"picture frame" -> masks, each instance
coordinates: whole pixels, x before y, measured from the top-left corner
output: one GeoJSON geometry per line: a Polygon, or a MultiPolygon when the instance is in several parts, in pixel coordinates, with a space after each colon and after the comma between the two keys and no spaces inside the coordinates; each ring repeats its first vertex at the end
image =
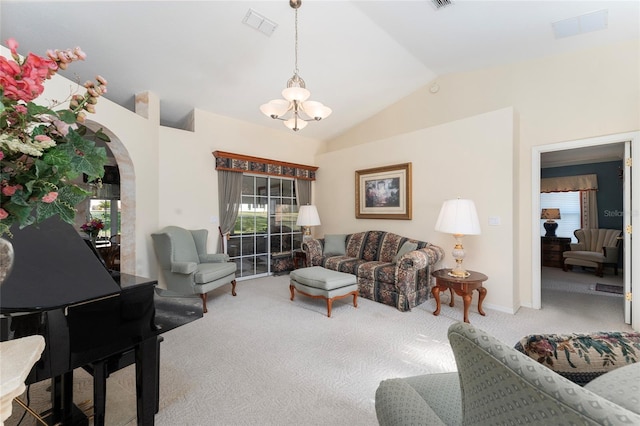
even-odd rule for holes
{"type": "Polygon", "coordinates": [[[356,219],[387,219],[408,220],[412,219],[412,162],[394,165],[360,170],[355,171],[355,203],[356,219]]]}

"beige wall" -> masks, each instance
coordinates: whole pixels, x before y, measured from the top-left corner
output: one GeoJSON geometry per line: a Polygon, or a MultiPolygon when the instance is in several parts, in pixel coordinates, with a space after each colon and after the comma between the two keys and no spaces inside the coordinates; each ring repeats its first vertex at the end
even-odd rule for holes
{"type": "Polygon", "coordinates": [[[217,150],[231,152],[301,164],[314,165],[314,158],[321,142],[291,133],[282,132],[198,110],[194,113],[195,132],[189,132],[168,128],[161,128],[159,144],[159,190],[160,194],[159,207],[159,226],[174,225],[190,228],[207,228],[210,233],[209,243],[212,250],[216,248],[218,231],[218,182],[215,161],[212,152],[217,150]]]}
{"type": "Polygon", "coordinates": [[[322,225],[314,229],[315,236],[337,233],[349,233],[368,230],[383,230],[430,242],[444,248],[447,256],[440,266],[452,267],[454,263],[450,255],[455,242],[451,235],[435,232],[434,227],[443,201],[454,198],[470,198],[475,201],[482,229],[482,235],[465,237],[463,242],[467,255],[464,264],[468,269],[480,271],[491,277],[485,286],[489,289],[486,301],[487,306],[507,312],[515,312],[518,306],[513,286],[514,274],[514,244],[512,160],[513,156],[514,114],[512,107],[372,142],[318,155],[317,162],[319,166],[315,197],[322,225]],[[397,164],[412,162],[413,204],[413,220],[355,219],[355,170],[397,164]],[[500,226],[488,226],[489,216],[500,218],[500,226]]]}
{"type": "MultiPolygon", "coordinates": [[[[406,133],[513,105],[517,116],[513,167],[515,183],[514,216],[511,220],[516,224],[514,264],[517,272],[515,282],[519,284],[520,300],[523,306],[531,306],[532,269],[531,192],[531,147],[536,146],[603,135],[640,130],[640,41],[633,41],[586,51],[465,73],[447,75],[436,79],[441,89],[435,94],[430,93],[428,85],[327,144],[327,151],[344,150],[360,144],[383,140],[392,144],[406,133]]],[[[484,152],[476,159],[484,164],[488,174],[505,167],[503,163],[496,161],[493,155],[496,149],[492,143],[488,143],[484,152]]],[[[468,195],[478,201],[483,194],[468,195]]],[[[495,245],[493,252],[501,251],[500,245],[495,245]]]]}

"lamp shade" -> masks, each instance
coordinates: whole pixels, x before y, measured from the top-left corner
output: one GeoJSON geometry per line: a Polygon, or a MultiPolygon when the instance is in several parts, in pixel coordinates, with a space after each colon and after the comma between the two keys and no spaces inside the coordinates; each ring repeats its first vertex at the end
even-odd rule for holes
{"type": "Polygon", "coordinates": [[[561,209],[555,208],[546,208],[541,210],[541,219],[546,219],[550,220],[561,219],[560,210],[561,209]]]}
{"type": "Polygon", "coordinates": [[[297,220],[296,225],[301,226],[316,226],[321,225],[320,219],[316,207],[313,205],[305,205],[300,207],[297,220]]]}
{"type": "Polygon", "coordinates": [[[463,235],[479,235],[481,231],[478,217],[474,202],[468,199],[455,199],[444,202],[435,226],[435,230],[445,233],[463,235]]]}

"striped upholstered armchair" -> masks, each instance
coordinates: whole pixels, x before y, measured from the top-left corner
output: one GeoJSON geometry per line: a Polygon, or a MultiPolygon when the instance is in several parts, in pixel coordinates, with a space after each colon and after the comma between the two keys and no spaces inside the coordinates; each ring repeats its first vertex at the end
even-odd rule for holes
{"type": "Polygon", "coordinates": [[[573,232],[579,243],[570,245],[570,250],[563,253],[564,263],[563,268],[564,272],[570,269],[574,266],[591,267],[595,268],[595,276],[603,277],[603,270],[605,265],[610,265],[614,267],[615,275],[618,275],[618,248],[622,231],[613,229],[578,229],[573,232]]]}

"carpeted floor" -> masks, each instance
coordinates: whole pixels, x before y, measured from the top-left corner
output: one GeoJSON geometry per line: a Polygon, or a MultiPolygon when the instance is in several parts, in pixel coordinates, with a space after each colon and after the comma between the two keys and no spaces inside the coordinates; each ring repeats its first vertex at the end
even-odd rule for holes
{"type": "Polygon", "coordinates": [[[583,270],[579,267],[574,267],[574,271],[564,271],[560,268],[542,267],[541,280],[543,290],[554,290],[575,293],[580,293],[598,295],[604,295],[616,297],[622,297],[622,292],[618,293],[611,291],[599,291],[596,285],[601,284],[608,286],[623,288],[623,277],[621,274],[617,276],[611,273],[605,273],[603,277],[598,277],[594,274],[593,269],[589,269],[583,270]]]}
{"type": "MultiPolygon", "coordinates": [[[[156,416],[156,425],[377,425],[374,404],[375,391],[380,381],[386,378],[453,371],[457,368],[446,337],[448,326],[462,319],[462,301],[457,297],[455,307],[449,308],[445,294],[440,317],[432,316],[436,304],[432,299],[410,312],[400,312],[391,307],[360,298],[357,310],[347,298],[334,303],[331,319],[326,317],[326,305],[322,301],[297,295],[293,302],[289,300],[288,275],[239,282],[236,296],[232,297],[227,287],[210,293],[209,312],[204,318],[165,334],[162,346],[161,365],[160,411],[156,416]]],[[[632,330],[623,321],[622,298],[605,293],[591,294],[543,285],[542,310],[522,308],[515,316],[485,308],[486,318],[477,313],[477,295],[473,300],[470,315],[471,323],[511,345],[524,335],[534,333],[584,332],[602,330],[632,330]]],[[[135,426],[135,380],[133,367],[129,367],[110,376],[107,407],[107,424],[135,426]]],[[[36,392],[32,389],[33,400],[46,403],[48,396],[44,385],[36,392]]],[[[90,379],[77,374],[76,388],[90,387],[90,379]]],[[[78,391],[75,400],[84,401],[91,392],[78,391]]],[[[14,408],[14,416],[5,424],[13,425],[22,411],[14,408]]],[[[22,424],[36,424],[31,418],[22,424]]],[[[491,293],[491,282],[486,285],[491,293]]]]}

